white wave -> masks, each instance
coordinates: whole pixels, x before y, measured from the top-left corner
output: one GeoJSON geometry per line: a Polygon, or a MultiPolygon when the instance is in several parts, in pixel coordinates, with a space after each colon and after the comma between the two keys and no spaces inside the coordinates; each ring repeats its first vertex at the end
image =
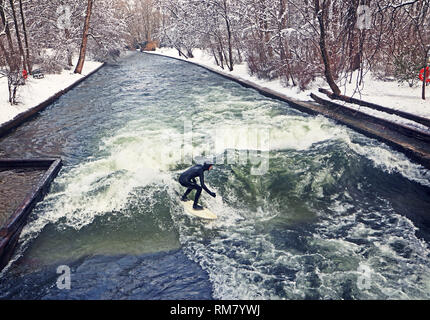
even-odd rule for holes
{"type": "Polygon", "coordinates": [[[372,161],[375,168],[378,168],[388,173],[398,173],[407,179],[414,181],[424,186],[430,187],[430,171],[418,164],[411,161],[408,157],[401,153],[394,150],[383,144],[379,143],[376,145],[371,144],[369,138],[368,143],[364,144],[356,143],[352,142],[350,136],[345,136],[344,140],[352,150],[372,161]]]}

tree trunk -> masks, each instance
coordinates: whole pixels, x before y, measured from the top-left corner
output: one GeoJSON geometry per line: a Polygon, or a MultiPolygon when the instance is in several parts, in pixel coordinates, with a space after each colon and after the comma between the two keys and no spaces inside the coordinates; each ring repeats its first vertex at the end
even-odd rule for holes
{"type": "Polygon", "coordinates": [[[325,1],[323,1],[322,8],[320,8],[319,0],[315,0],[315,11],[318,19],[320,30],[320,39],[319,43],[322,57],[325,69],[325,76],[328,83],[330,87],[334,94],[338,95],[342,94],[339,88],[336,84],[333,77],[331,69],[330,61],[327,50],[326,45],[325,39],[326,35],[325,34],[324,17],[325,1]]]}
{"type": "Polygon", "coordinates": [[[429,68],[429,73],[425,72],[428,70],[425,68],[430,67],[430,63],[429,62],[430,56],[428,56],[428,55],[430,51],[430,46],[428,47],[424,46],[424,61],[423,65],[424,71],[423,75],[422,94],[422,99],[425,100],[426,100],[426,94],[425,94],[427,82],[426,83],[427,77],[426,77],[428,74],[430,79],[430,70],[429,68]]]}
{"type": "Polygon", "coordinates": [[[426,100],[425,92],[426,82],[426,77],[427,73],[426,71],[427,63],[425,63],[424,66],[423,82],[422,87],[422,99],[425,100],[426,100]]]}
{"type": "Polygon", "coordinates": [[[280,4],[278,15],[278,19],[279,27],[278,25],[279,41],[279,49],[281,61],[286,61],[286,54],[282,36],[281,34],[282,32],[286,27],[286,21],[284,13],[285,13],[286,8],[286,4],[285,0],[280,0],[279,6],[280,4]]]}
{"type": "MultiPolygon", "coordinates": [[[[14,72],[15,69],[13,68],[14,62],[12,61],[13,57],[11,58],[8,53],[6,49],[3,45],[2,39],[0,39],[0,49],[2,53],[3,54],[4,54],[6,61],[9,66],[10,69],[9,72],[14,72]]],[[[13,98],[12,95],[13,95],[12,91],[12,84],[10,80],[10,76],[8,73],[8,96],[9,102],[10,104],[14,104],[13,98]]]]}
{"type": "Polygon", "coordinates": [[[72,56],[73,54],[70,43],[71,42],[70,38],[71,38],[69,30],[66,27],[65,32],[66,41],[67,49],[67,61],[68,67],[73,67],[73,63],[72,58],[73,58],[72,56]]]}
{"type": "Polygon", "coordinates": [[[180,47],[177,46],[175,47],[177,50],[180,58],[182,56],[187,59],[188,59],[187,55],[186,55],[181,51],[180,47]]]}
{"type": "Polygon", "coordinates": [[[19,50],[23,60],[23,68],[26,69],[27,69],[27,61],[23,48],[20,34],[19,27],[17,19],[16,12],[14,4],[14,0],[9,0],[11,8],[13,20],[14,22],[16,34],[19,50]]]}
{"type": "Polygon", "coordinates": [[[224,59],[222,51],[222,43],[220,48],[219,46],[218,49],[217,47],[219,57],[220,59],[220,66],[223,70],[224,68],[224,59]]]}
{"type": "Polygon", "coordinates": [[[9,48],[10,48],[11,56],[14,56],[15,51],[14,50],[11,34],[9,26],[6,20],[5,14],[4,11],[4,0],[2,0],[0,3],[0,14],[2,21],[8,42],[9,48]]]}
{"type": "Polygon", "coordinates": [[[192,49],[190,48],[186,48],[187,50],[187,54],[188,58],[194,58],[194,56],[192,52],[192,49]]]}
{"type": "Polygon", "coordinates": [[[18,74],[21,62],[21,57],[17,54],[15,52],[12,40],[10,29],[6,20],[4,9],[4,1],[2,0],[0,3],[0,15],[2,23],[2,28],[4,25],[4,31],[6,35],[8,42],[9,50],[6,49],[3,44],[2,39],[0,39],[0,49],[3,53],[7,64],[9,68],[7,72],[9,104],[15,104],[16,94],[16,86],[13,80],[14,75],[18,74]]]}
{"type": "Polygon", "coordinates": [[[240,49],[238,48],[236,50],[237,52],[238,62],[240,65],[243,61],[240,49]]]}
{"type": "Polygon", "coordinates": [[[86,14],[85,22],[83,32],[82,41],[80,51],[79,59],[76,67],[74,73],[82,74],[82,71],[85,59],[87,43],[88,39],[89,28],[91,15],[92,12],[93,0],[88,0],[88,4],[86,14]]]}
{"type": "Polygon", "coordinates": [[[214,47],[211,48],[213,56],[215,60],[217,66],[220,66],[217,56],[213,48],[214,47]]]}
{"type": "Polygon", "coordinates": [[[67,61],[68,67],[70,67],[69,69],[70,71],[72,66],[73,68],[73,62],[72,60],[73,56],[72,58],[72,53],[70,49],[67,49],[67,61]]]}
{"type": "Polygon", "coordinates": [[[32,67],[30,57],[30,51],[29,46],[28,37],[25,19],[23,7],[22,0],[19,0],[20,9],[20,13],[22,21],[24,36],[24,40],[26,55],[27,69],[30,74],[31,74],[32,70],[32,67]]]}
{"type": "Polygon", "coordinates": [[[278,23],[279,43],[279,48],[281,64],[281,71],[283,74],[284,64],[286,65],[287,71],[286,79],[290,78],[293,86],[297,86],[293,76],[291,72],[291,66],[290,68],[289,58],[287,54],[288,46],[283,40],[281,32],[286,28],[287,24],[286,17],[285,19],[286,1],[284,0],[280,0],[279,7],[278,17],[279,25],[278,23]]]}
{"type": "Polygon", "coordinates": [[[0,40],[0,49],[3,55],[5,56],[6,62],[10,67],[12,64],[11,56],[8,53],[8,52],[4,46],[1,37],[0,40]]]}
{"type": "Polygon", "coordinates": [[[225,0],[224,1],[224,11],[225,17],[224,17],[226,24],[227,33],[228,47],[228,60],[226,57],[226,63],[230,71],[233,71],[233,57],[232,40],[232,36],[230,23],[228,17],[227,1],[225,0]]]}

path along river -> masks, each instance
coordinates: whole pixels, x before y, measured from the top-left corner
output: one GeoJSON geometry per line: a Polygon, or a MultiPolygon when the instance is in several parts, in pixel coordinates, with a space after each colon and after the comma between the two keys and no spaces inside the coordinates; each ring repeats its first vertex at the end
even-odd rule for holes
{"type": "Polygon", "coordinates": [[[0,276],[0,298],[112,298],[321,299],[430,299],[430,172],[389,147],[321,116],[310,116],[196,66],[167,58],[136,53],[112,65],[108,65],[61,98],[35,118],[0,141],[0,157],[62,156],[64,165],[44,201],[36,207],[21,235],[18,248],[11,262],[0,276]],[[201,201],[220,217],[215,222],[205,222],[185,214],[177,196],[185,190],[177,183],[177,176],[190,165],[190,149],[194,156],[217,157],[215,169],[206,174],[207,185],[218,194],[215,199],[204,193],[201,201]],[[56,287],[58,265],[68,265],[71,270],[71,290],[61,290],[56,287]]]}

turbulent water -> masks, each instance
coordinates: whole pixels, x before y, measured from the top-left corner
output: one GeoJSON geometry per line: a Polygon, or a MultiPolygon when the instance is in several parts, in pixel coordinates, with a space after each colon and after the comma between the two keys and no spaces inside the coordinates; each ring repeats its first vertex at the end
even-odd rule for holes
{"type": "Polygon", "coordinates": [[[210,297],[218,299],[430,299],[430,173],[401,154],[373,139],[368,138],[321,116],[310,116],[223,78],[185,63],[156,56],[135,54],[114,65],[109,65],[64,96],[34,119],[0,142],[0,155],[17,156],[61,156],[65,163],[44,201],[37,206],[22,233],[16,254],[0,277],[0,297],[7,298],[94,298],[164,298],[162,291],[155,296],[139,289],[138,280],[129,291],[130,281],[155,269],[144,260],[161,254],[185,255],[186,258],[158,258],[167,262],[158,264],[159,272],[153,277],[170,288],[168,298],[207,298],[207,292],[193,296],[183,292],[189,282],[174,288],[175,283],[183,283],[186,270],[196,270],[193,286],[209,286],[210,297]],[[218,215],[217,221],[206,222],[185,214],[178,197],[184,190],[177,182],[178,175],[191,164],[191,157],[196,162],[211,159],[216,161],[215,169],[206,174],[207,186],[218,194],[214,199],[203,192],[202,203],[218,215]],[[55,266],[68,263],[81,281],[79,286],[73,285],[69,295],[49,293],[55,285],[55,266]],[[113,264],[116,269],[109,280],[105,273],[113,264]],[[171,268],[176,263],[194,266],[190,268],[171,268]],[[96,281],[98,288],[97,294],[90,290],[96,281]]]}

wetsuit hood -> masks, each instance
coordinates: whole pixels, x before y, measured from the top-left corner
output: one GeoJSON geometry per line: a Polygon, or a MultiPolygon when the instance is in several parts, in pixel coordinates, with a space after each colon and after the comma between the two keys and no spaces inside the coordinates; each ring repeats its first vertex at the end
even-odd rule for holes
{"type": "Polygon", "coordinates": [[[209,167],[213,165],[213,164],[209,162],[205,162],[203,165],[203,169],[205,170],[209,170],[209,167]]]}

